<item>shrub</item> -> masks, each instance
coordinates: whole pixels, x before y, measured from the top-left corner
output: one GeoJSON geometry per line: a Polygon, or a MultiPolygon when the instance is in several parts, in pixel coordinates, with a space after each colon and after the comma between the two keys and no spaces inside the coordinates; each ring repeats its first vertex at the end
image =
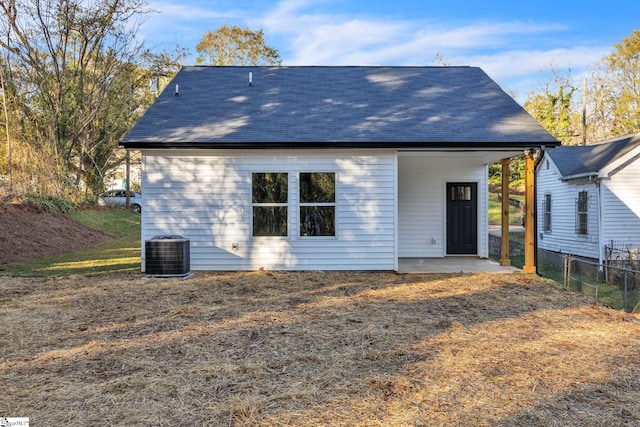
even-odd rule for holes
{"type": "Polygon", "coordinates": [[[75,205],[67,200],[48,196],[31,196],[27,198],[41,209],[46,212],[51,213],[59,212],[63,213],[67,213],[71,212],[75,210],[75,205]]]}

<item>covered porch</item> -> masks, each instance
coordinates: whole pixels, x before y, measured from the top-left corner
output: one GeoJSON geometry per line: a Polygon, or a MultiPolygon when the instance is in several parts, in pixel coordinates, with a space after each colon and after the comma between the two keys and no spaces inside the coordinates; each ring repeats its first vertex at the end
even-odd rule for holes
{"type": "Polygon", "coordinates": [[[399,151],[398,158],[398,272],[505,272],[522,271],[528,274],[536,273],[534,257],[535,242],[534,189],[534,149],[524,151],[525,163],[525,262],[522,270],[510,268],[508,231],[509,227],[509,176],[510,158],[523,154],[523,151],[437,151],[421,150],[399,151]],[[488,261],[488,164],[500,162],[502,166],[501,223],[500,230],[504,236],[502,240],[500,262],[488,261]],[[460,248],[453,246],[460,241],[469,244],[460,248]],[[468,192],[453,191],[465,188],[468,192]]]}

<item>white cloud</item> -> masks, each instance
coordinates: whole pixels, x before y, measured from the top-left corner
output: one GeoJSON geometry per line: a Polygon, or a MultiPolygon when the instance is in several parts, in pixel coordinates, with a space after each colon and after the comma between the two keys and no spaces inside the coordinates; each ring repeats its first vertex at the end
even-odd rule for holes
{"type": "Polygon", "coordinates": [[[574,84],[581,85],[583,77],[588,77],[589,71],[595,69],[595,64],[610,51],[608,47],[601,46],[592,48],[581,47],[531,51],[505,51],[490,55],[470,55],[452,59],[452,64],[461,65],[466,64],[480,67],[493,79],[499,83],[505,89],[514,92],[519,103],[524,103],[529,92],[542,90],[545,83],[550,82],[552,78],[551,67],[563,76],[570,72],[574,84]]]}
{"type": "Polygon", "coordinates": [[[557,69],[571,69],[578,74],[594,66],[595,62],[609,52],[611,46],[591,46],[587,43],[571,41],[570,27],[555,22],[503,21],[487,21],[441,22],[421,18],[411,19],[390,18],[364,13],[356,14],[332,13],[341,9],[341,2],[334,0],[282,0],[272,5],[246,0],[222,0],[211,7],[206,1],[184,0],[187,4],[180,4],[164,0],[151,2],[150,7],[163,13],[151,15],[143,27],[144,32],[173,45],[177,44],[193,50],[205,31],[214,29],[225,23],[263,29],[268,43],[279,51],[285,65],[438,65],[437,54],[447,65],[466,65],[482,67],[496,81],[519,94],[532,85],[551,64],[557,69]]]}
{"type": "Polygon", "coordinates": [[[269,34],[276,35],[284,65],[439,65],[436,60],[438,54],[447,65],[467,65],[480,67],[495,80],[522,96],[532,89],[551,65],[558,70],[572,69],[572,73],[579,74],[594,66],[595,62],[608,53],[610,47],[581,45],[566,39],[570,29],[566,25],[557,23],[512,21],[504,22],[477,21],[473,22],[437,22],[421,19],[387,19],[361,15],[355,16],[314,11],[316,6],[327,2],[283,0],[273,9],[254,22],[269,34]]]}
{"type": "Polygon", "coordinates": [[[244,21],[246,12],[234,9],[220,11],[210,6],[199,6],[191,4],[187,5],[174,2],[153,1],[149,3],[149,9],[153,11],[148,16],[141,28],[141,36],[151,40],[154,48],[171,49],[177,45],[194,50],[195,46],[206,31],[214,30],[226,22],[244,21]]]}
{"type": "Polygon", "coordinates": [[[159,19],[167,22],[172,21],[190,21],[194,22],[209,19],[213,19],[226,18],[232,16],[236,16],[238,12],[228,11],[221,12],[209,7],[204,8],[191,5],[187,6],[174,2],[160,2],[156,1],[149,3],[149,8],[154,11],[159,13],[158,17],[159,19]]]}
{"type": "Polygon", "coordinates": [[[448,55],[463,56],[479,51],[498,50],[502,47],[511,46],[519,39],[528,44],[531,36],[565,30],[562,25],[516,22],[477,22],[447,25],[424,20],[392,20],[368,17],[312,12],[313,6],[325,2],[284,0],[257,22],[269,34],[276,35],[286,46],[280,48],[285,65],[430,65],[439,52],[448,64],[448,55]]]}
{"type": "Polygon", "coordinates": [[[608,53],[608,49],[604,47],[588,48],[579,46],[574,48],[565,48],[534,51],[505,51],[490,55],[473,55],[465,56],[460,59],[481,67],[494,78],[504,78],[533,73],[537,73],[547,70],[551,67],[558,69],[571,69],[592,68],[598,60],[608,53]]]}

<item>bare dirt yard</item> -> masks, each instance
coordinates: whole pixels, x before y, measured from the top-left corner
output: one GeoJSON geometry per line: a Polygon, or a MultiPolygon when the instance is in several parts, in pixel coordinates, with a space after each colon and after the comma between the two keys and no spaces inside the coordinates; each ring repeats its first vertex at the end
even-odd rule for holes
{"type": "Polygon", "coordinates": [[[398,275],[391,273],[197,273],[189,279],[146,280],[136,274],[93,277],[22,278],[0,277],[0,376],[4,390],[0,397],[0,416],[30,417],[31,425],[322,426],[640,426],[640,319],[636,316],[592,305],[590,300],[541,279],[517,275],[398,275]]]}

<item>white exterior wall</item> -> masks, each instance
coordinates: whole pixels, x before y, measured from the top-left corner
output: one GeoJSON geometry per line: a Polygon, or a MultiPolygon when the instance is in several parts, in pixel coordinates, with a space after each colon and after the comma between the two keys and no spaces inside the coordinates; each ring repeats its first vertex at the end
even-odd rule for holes
{"type": "Polygon", "coordinates": [[[398,244],[400,257],[446,257],[446,182],[477,182],[478,200],[478,257],[488,257],[488,217],[487,166],[474,157],[465,157],[460,153],[439,153],[427,152],[421,153],[414,152],[410,153],[400,153],[398,159],[398,180],[399,184],[398,197],[398,244]]]}
{"type": "Polygon", "coordinates": [[[603,220],[603,245],[607,244],[612,240],[640,244],[640,158],[636,159],[612,175],[610,179],[601,180],[603,199],[602,212],[603,220]]]}
{"type": "Polygon", "coordinates": [[[562,253],[598,259],[599,253],[598,235],[599,231],[598,212],[599,193],[596,184],[587,180],[579,181],[562,181],[558,170],[548,156],[537,167],[537,203],[538,247],[542,249],[562,253]],[[580,191],[588,191],[588,235],[581,235],[576,233],[576,201],[580,191]],[[551,194],[551,231],[544,231],[544,194],[551,194]]]}
{"type": "Polygon", "coordinates": [[[397,158],[394,151],[296,151],[273,151],[153,150],[144,150],[143,165],[142,255],[144,268],[144,241],[158,235],[180,235],[190,239],[191,265],[192,270],[256,270],[262,268],[276,270],[397,270],[396,236],[397,158]],[[289,237],[251,237],[251,172],[289,172],[289,237]],[[336,237],[299,238],[298,172],[336,172],[336,237]],[[236,242],[239,250],[231,249],[236,242]]]}

